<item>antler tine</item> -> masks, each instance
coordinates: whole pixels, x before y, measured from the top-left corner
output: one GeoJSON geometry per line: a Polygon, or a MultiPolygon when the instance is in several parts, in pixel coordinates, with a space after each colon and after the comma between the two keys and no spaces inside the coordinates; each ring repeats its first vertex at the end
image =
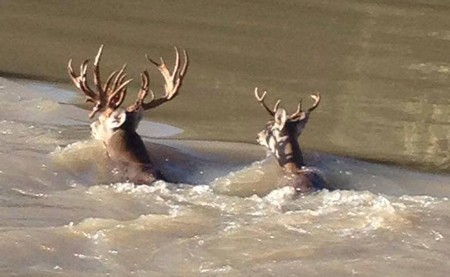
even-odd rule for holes
{"type": "Polygon", "coordinates": [[[291,119],[296,117],[300,115],[301,115],[302,111],[303,113],[302,108],[302,104],[303,100],[301,99],[300,99],[298,104],[296,112],[295,112],[292,114],[290,116],[291,119]]]}
{"type": "Polygon", "coordinates": [[[281,99],[278,99],[274,106],[273,111],[275,114],[278,109],[280,105],[281,101],[281,99]]]}
{"type": "MultiPolygon", "coordinates": [[[[183,49],[183,53],[185,62],[179,74],[181,76],[179,77],[184,77],[185,73],[186,73],[189,62],[188,56],[186,51],[187,50],[183,49]]],[[[175,46],[175,48],[178,53],[178,50],[175,46]]]]}
{"type": "Polygon", "coordinates": [[[115,76],[116,78],[116,74],[119,72],[117,71],[113,71],[107,79],[107,80],[103,86],[103,91],[107,91],[110,86],[112,81],[115,76]]]}
{"type": "Polygon", "coordinates": [[[180,68],[180,65],[181,61],[179,52],[177,47],[175,46],[174,48],[176,57],[175,61],[174,70],[175,75],[182,76],[180,77],[184,76],[185,73],[188,65],[188,58],[187,53],[183,48],[183,54],[185,62],[182,68],[180,68]]]}
{"type": "Polygon", "coordinates": [[[186,52],[183,48],[183,53],[185,62],[181,68],[180,67],[180,55],[177,47],[174,47],[176,56],[174,69],[172,77],[176,77],[174,88],[173,87],[172,91],[168,97],[169,100],[173,97],[178,90],[182,83],[182,80],[184,76],[187,69],[188,63],[188,57],[186,52]]]}
{"type": "MultiPolygon", "coordinates": [[[[147,95],[148,95],[149,89],[149,75],[147,70],[144,70],[141,74],[141,86],[139,91],[137,97],[136,103],[138,104],[136,108],[137,109],[139,109],[147,95]]],[[[152,92],[153,97],[154,99],[154,96],[152,92]]]]}
{"type": "Polygon", "coordinates": [[[172,73],[168,68],[162,57],[160,59],[160,63],[156,62],[147,55],[145,56],[152,64],[156,66],[162,75],[165,81],[164,86],[164,96],[159,98],[155,99],[153,93],[152,91],[153,98],[150,102],[146,103],[142,103],[143,110],[154,108],[166,102],[171,100],[178,95],[179,88],[181,87],[183,79],[187,70],[189,62],[187,52],[183,50],[184,61],[183,66],[181,59],[180,54],[177,47],[174,47],[175,51],[175,62],[174,67],[172,73]]]}
{"type": "Polygon", "coordinates": [[[114,79],[114,80],[110,86],[111,87],[106,87],[105,92],[108,95],[110,92],[115,91],[118,86],[122,83],[126,76],[126,75],[124,72],[126,68],[126,66],[128,65],[124,64],[120,71],[119,70],[117,74],[114,79]]]}
{"type": "Polygon", "coordinates": [[[267,91],[264,91],[262,96],[259,96],[258,87],[255,87],[255,92],[254,90],[255,97],[257,100],[257,101],[261,103],[262,102],[263,102],[265,97],[267,93],[267,91]]]}
{"type": "Polygon", "coordinates": [[[103,50],[104,45],[102,44],[99,48],[98,52],[94,60],[94,84],[95,84],[100,95],[100,97],[104,97],[104,94],[105,92],[102,87],[100,73],[100,68],[99,64],[103,50]]]}
{"type": "Polygon", "coordinates": [[[155,61],[147,54],[145,55],[147,59],[147,60],[156,66],[161,73],[165,79],[170,77],[170,72],[168,72],[168,70],[163,58],[164,57],[160,57],[160,63],[159,63],[155,61]]]}
{"type": "Polygon", "coordinates": [[[175,54],[175,63],[173,73],[174,76],[178,76],[179,74],[180,58],[179,52],[176,46],[174,46],[175,54]]]}
{"type": "Polygon", "coordinates": [[[141,86],[137,96],[137,98],[135,102],[127,108],[127,111],[135,111],[139,110],[142,106],[144,102],[144,100],[148,94],[150,91],[150,93],[152,97],[151,102],[154,98],[154,94],[153,91],[149,89],[149,82],[150,84],[149,78],[150,80],[149,75],[147,70],[144,70],[141,74],[141,86]]]}
{"type": "MultiPolygon", "coordinates": [[[[116,108],[120,106],[123,102],[125,98],[127,90],[127,85],[134,79],[128,79],[127,81],[123,82],[110,94],[108,96],[107,102],[110,107],[116,108]],[[117,97],[117,100],[114,99],[117,97]]],[[[124,73],[122,80],[127,76],[124,73]]]]}
{"type": "Polygon", "coordinates": [[[73,69],[72,64],[72,59],[70,59],[67,67],[69,75],[70,76],[72,81],[78,89],[80,89],[86,96],[86,101],[94,102],[97,101],[98,97],[96,93],[88,86],[86,79],[87,63],[88,65],[89,60],[86,60],[81,63],[80,68],[80,75],[77,75],[73,69]]]}
{"type": "Polygon", "coordinates": [[[79,88],[79,86],[77,78],[78,77],[75,73],[72,66],[72,59],[70,59],[67,66],[68,73],[71,78],[72,82],[76,85],[75,86],[79,88]]]}
{"type": "Polygon", "coordinates": [[[141,86],[140,90],[138,94],[138,99],[139,99],[143,102],[149,91],[151,93],[152,99],[152,100],[154,99],[154,95],[153,91],[149,89],[149,82],[150,84],[149,78],[150,80],[149,75],[147,70],[144,70],[141,74],[141,86]]]}
{"type": "Polygon", "coordinates": [[[314,99],[314,103],[312,107],[308,109],[308,112],[311,112],[318,107],[319,103],[320,103],[321,97],[319,92],[318,91],[316,95],[311,95],[311,99],[312,98],[314,99]]]}
{"type": "Polygon", "coordinates": [[[91,102],[95,103],[99,98],[99,94],[93,91],[90,87],[87,82],[87,76],[86,78],[87,73],[87,69],[89,61],[89,59],[87,59],[83,61],[83,62],[80,66],[80,85],[82,90],[89,93],[91,96],[85,100],[87,101],[85,102],[91,102]]]}
{"type": "Polygon", "coordinates": [[[271,109],[265,104],[264,100],[267,93],[267,91],[264,91],[262,95],[260,96],[258,91],[258,87],[255,87],[255,92],[254,90],[255,97],[262,107],[264,107],[267,112],[272,116],[274,116],[282,100],[278,99],[275,105],[274,106],[273,110],[269,110],[271,109]]]}

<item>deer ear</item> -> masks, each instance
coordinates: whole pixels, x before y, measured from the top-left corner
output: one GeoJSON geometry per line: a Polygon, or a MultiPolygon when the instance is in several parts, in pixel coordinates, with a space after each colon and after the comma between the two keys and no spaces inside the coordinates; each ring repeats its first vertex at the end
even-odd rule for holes
{"type": "Polygon", "coordinates": [[[106,122],[107,122],[107,127],[111,129],[116,129],[120,127],[125,122],[126,118],[126,111],[122,109],[117,109],[119,110],[115,110],[108,118],[106,122]]]}
{"type": "Polygon", "coordinates": [[[287,114],[285,109],[279,108],[276,112],[274,116],[275,123],[275,127],[279,129],[282,129],[284,126],[287,120],[287,114]]]}

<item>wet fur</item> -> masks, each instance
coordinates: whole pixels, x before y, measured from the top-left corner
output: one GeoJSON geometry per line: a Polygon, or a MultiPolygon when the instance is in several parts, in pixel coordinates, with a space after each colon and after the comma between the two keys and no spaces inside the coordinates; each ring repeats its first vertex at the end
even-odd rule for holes
{"type": "MultiPolygon", "coordinates": [[[[103,142],[106,148],[107,153],[109,157],[124,174],[126,176],[127,180],[132,182],[150,184],[157,180],[164,179],[161,173],[155,168],[142,139],[136,131],[136,117],[131,113],[120,111],[124,113],[125,117],[125,121],[120,126],[115,128],[111,127],[111,123],[106,120],[101,121],[96,125],[100,130],[104,130],[100,133],[103,137],[100,138],[103,142]]],[[[107,117],[110,118],[115,116],[114,114],[107,117]]]]}
{"type": "Polygon", "coordinates": [[[280,166],[284,168],[287,173],[292,175],[287,184],[295,188],[297,192],[305,193],[324,188],[328,186],[325,180],[317,169],[306,167],[298,139],[300,135],[305,127],[310,114],[304,113],[300,118],[292,119],[286,116],[286,111],[282,109],[278,109],[274,116],[274,120],[267,123],[265,129],[261,131],[258,135],[257,141],[268,149],[271,153],[275,155],[280,166]]]}

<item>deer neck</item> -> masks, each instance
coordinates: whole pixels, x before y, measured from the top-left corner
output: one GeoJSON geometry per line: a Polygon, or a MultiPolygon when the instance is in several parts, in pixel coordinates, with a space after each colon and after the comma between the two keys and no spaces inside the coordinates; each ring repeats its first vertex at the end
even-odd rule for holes
{"type": "Polygon", "coordinates": [[[283,150],[284,151],[279,151],[279,154],[278,161],[281,167],[282,167],[286,170],[291,173],[294,173],[301,169],[301,167],[305,165],[304,163],[303,156],[300,146],[297,140],[295,139],[290,139],[286,144],[283,150]]]}
{"type": "Polygon", "coordinates": [[[140,109],[137,111],[127,112],[127,117],[128,123],[127,127],[133,130],[134,131],[136,131],[139,124],[143,116],[142,109],[140,109]]]}

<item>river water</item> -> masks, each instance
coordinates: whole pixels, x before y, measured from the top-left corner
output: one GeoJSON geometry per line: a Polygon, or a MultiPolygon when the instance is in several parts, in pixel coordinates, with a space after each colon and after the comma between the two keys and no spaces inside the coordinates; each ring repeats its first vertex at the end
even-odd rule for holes
{"type": "MultiPolygon", "coordinates": [[[[66,1],[54,2],[1,0],[0,5],[0,77],[0,129],[0,276],[318,276],[449,276],[450,198],[450,96],[450,60],[447,53],[450,45],[450,4],[443,0],[427,1],[232,1],[66,1]],[[69,83],[65,67],[70,57],[77,63],[94,56],[101,43],[105,44],[102,71],[106,74],[127,62],[129,75],[137,80],[139,72],[149,67],[154,91],[160,93],[161,79],[144,57],[145,52],[156,58],[162,54],[171,63],[174,45],[187,49],[191,63],[179,98],[147,114],[139,129],[152,156],[171,181],[150,186],[119,182],[119,175],[105,156],[102,145],[90,138],[89,123],[82,97],[69,83]],[[300,139],[308,164],[317,167],[337,189],[296,197],[291,189],[279,186],[284,177],[275,160],[255,143],[256,134],[269,119],[253,97],[254,86],[269,90],[268,102],[281,98],[284,107],[292,111],[301,97],[308,106],[310,93],[321,91],[323,100],[300,139]]],[[[138,85],[135,80],[129,92],[131,102],[138,85]]]]}

